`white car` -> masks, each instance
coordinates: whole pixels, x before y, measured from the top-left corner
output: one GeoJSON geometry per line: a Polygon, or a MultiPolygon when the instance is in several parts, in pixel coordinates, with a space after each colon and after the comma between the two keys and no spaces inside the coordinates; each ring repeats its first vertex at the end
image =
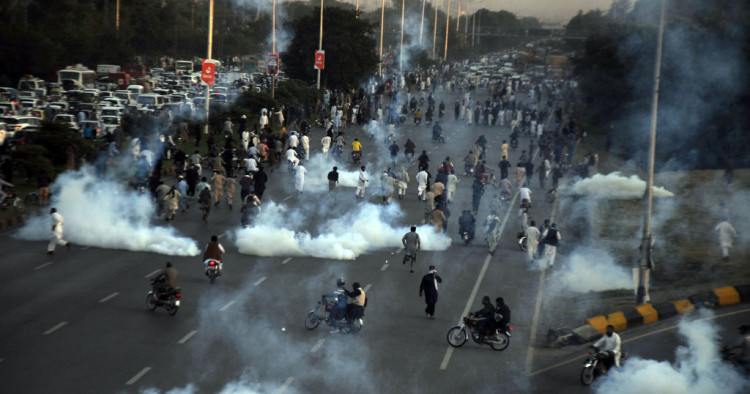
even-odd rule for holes
{"type": "Polygon", "coordinates": [[[75,116],[71,114],[58,114],[53,117],[53,122],[59,122],[67,124],[72,130],[78,130],[78,125],[77,125],[75,120],[75,116]]]}
{"type": "Polygon", "coordinates": [[[101,127],[102,135],[106,134],[113,131],[120,123],[120,116],[102,115],[100,118],[101,127]]]}
{"type": "Polygon", "coordinates": [[[26,116],[6,116],[1,119],[6,124],[9,131],[16,132],[21,131],[29,127],[41,127],[41,121],[39,118],[26,116]]]}
{"type": "Polygon", "coordinates": [[[125,107],[121,106],[104,106],[100,111],[99,115],[102,116],[114,116],[119,118],[123,115],[125,111],[125,107]]]}

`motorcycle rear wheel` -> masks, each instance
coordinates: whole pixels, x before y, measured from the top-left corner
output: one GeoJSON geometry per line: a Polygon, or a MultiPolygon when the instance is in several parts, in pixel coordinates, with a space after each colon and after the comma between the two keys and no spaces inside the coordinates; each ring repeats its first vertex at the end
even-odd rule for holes
{"type": "Polygon", "coordinates": [[[359,322],[359,319],[354,319],[356,320],[353,320],[349,327],[349,328],[348,332],[351,334],[356,334],[361,330],[362,326],[359,322]]]}
{"type": "Polygon", "coordinates": [[[590,385],[594,380],[595,379],[594,366],[589,366],[591,367],[584,367],[581,372],[581,377],[580,377],[582,385],[586,386],[590,385]]]}
{"type": "Polygon", "coordinates": [[[519,244],[519,248],[523,251],[527,251],[528,249],[527,237],[523,236],[525,237],[520,238],[518,242],[519,244]]]}
{"type": "Polygon", "coordinates": [[[147,308],[152,311],[154,311],[157,307],[157,302],[156,295],[150,292],[147,296],[147,308]]]}
{"type": "Polygon", "coordinates": [[[496,340],[489,341],[490,346],[493,350],[500,351],[504,350],[508,347],[510,342],[510,338],[504,333],[499,333],[498,335],[498,339],[496,340]]]}
{"type": "Polygon", "coordinates": [[[211,284],[213,284],[216,278],[216,274],[212,271],[209,271],[208,274],[209,279],[211,284]]]}
{"type": "Polygon", "coordinates": [[[166,304],[165,307],[165,308],[169,314],[169,315],[174,316],[177,312],[179,308],[175,306],[170,304],[166,304]]]}
{"type": "Polygon", "coordinates": [[[320,323],[320,319],[318,317],[315,312],[309,312],[305,319],[305,325],[308,330],[312,330],[316,328],[317,328],[320,323]]]}
{"type": "Polygon", "coordinates": [[[466,330],[460,326],[455,326],[448,331],[447,338],[448,344],[454,347],[459,347],[465,344],[468,339],[468,336],[466,330]]]}

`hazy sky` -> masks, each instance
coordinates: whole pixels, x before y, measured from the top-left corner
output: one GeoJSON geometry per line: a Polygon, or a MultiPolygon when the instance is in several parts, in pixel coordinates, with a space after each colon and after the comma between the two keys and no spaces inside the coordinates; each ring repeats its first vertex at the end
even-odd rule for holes
{"type": "MultiPolygon", "coordinates": [[[[532,16],[549,21],[555,20],[566,23],[580,10],[586,11],[598,8],[605,11],[609,9],[612,0],[462,0],[463,5],[462,9],[469,9],[469,11],[485,8],[495,11],[503,9],[514,13],[520,16],[532,16]]],[[[378,8],[382,5],[382,0],[359,0],[360,7],[370,10],[374,8],[378,8]]],[[[458,6],[459,0],[450,0],[452,13],[456,12],[458,6]]],[[[434,1],[440,1],[440,9],[444,9],[447,0],[427,0],[429,3],[434,4],[434,1]]],[[[386,0],[386,5],[392,4],[393,0],[386,0]]],[[[351,0],[353,4],[357,0],[351,0]]]]}

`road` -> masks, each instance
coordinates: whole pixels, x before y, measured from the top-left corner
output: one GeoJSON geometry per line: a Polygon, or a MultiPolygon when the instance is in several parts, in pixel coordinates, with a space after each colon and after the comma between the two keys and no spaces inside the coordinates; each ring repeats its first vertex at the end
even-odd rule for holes
{"type": "MultiPolygon", "coordinates": [[[[528,266],[514,236],[520,226],[516,214],[517,198],[505,218],[502,244],[493,257],[488,254],[477,227],[478,241],[465,247],[456,235],[459,212],[470,207],[472,182],[465,178],[459,185],[448,230],[454,245],[442,252],[421,251],[416,274],[401,264],[401,248],[391,247],[363,254],[351,261],[295,256],[260,257],[238,254],[229,231],[239,223],[238,213],[221,206],[213,210],[207,224],[201,223],[197,208],[178,216],[173,226],[202,245],[213,234],[220,234],[227,249],[225,272],[212,286],[203,274],[200,257],[180,257],[79,246],[69,253],[62,248],[53,258],[44,254],[46,243],[15,240],[10,233],[0,235],[0,246],[5,257],[0,266],[0,284],[3,296],[0,332],[0,377],[5,393],[137,392],[149,388],[160,390],[184,389],[188,392],[217,392],[232,388],[262,392],[313,393],[322,392],[409,393],[497,392],[499,385],[513,392],[578,392],[576,358],[584,354],[582,349],[551,350],[531,347],[532,339],[544,275],[528,266]],[[455,350],[446,343],[446,333],[469,310],[477,310],[482,294],[492,297],[503,296],[513,311],[513,337],[509,348],[501,353],[471,342],[455,350]],[[363,284],[369,299],[364,328],[358,335],[332,335],[324,325],[308,332],[302,321],[322,293],[333,290],[338,276],[363,284]],[[162,309],[147,311],[145,301],[149,278],[162,269],[166,260],[174,262],[184,297],[181,310],[173,318],[162,309]],[[435,320],[425,319],[423,300],[417,297],[419,282],[428,264],[436,265],[443,279],[435,320]]],[[[508,129],[460,126],[450,121],[445,124],[447,144],[431,143],[431,127],[406,124],[398,141],[402,147],[407,135],[430,154],[432,171],[444,157],[451,156],[458,169],[471,144],[481,133],[488,137],[488,168],[496,168],[502,138],[508,139],[508,129]]],[[[312,231],[328,217],[344,216],[358,205],[352,188],[340,188],[333,199],[308,193],[300,195],[293,192],[293,179],[283,168],[272,171],[264,200],[285,204],[290,210],[314,208],[306,226],[312,231]]],[[[403,208],[399,226],[422,222],[422,203],[417,201],[414,180],[405,199],[393,202],[403,208]]],[[[364,164],[386,157],[386,147],[370,139],[357,127],[346,138],[360,137],[365,146],[364,164]]],[[[669,341],[647,337],[632,348],[649,350],[656,357],[669,357],[675,350],[669,341]]],[[[553,206],[541,201],[542,191],[534,181],[534,215],[538,221],[553,216],[553,206]]],[[[368,187],[368,204],[380,204],[379,187],[368,187]]],[[[311,152],[316,152],[323,130],[315,129],[311,138],[311,152]]],[[[477,220],[483,221],[492,192],[487,190],[477,220]]],[[[350,162],[338,166],[355,170],[350,162]]],[[[409,170],[413,180],[416,171],[415,164],[409,170]]],[[[455,101],[445,100],[449,110],[455,101]]],[[[520,149],[510,156],[515,161],[520,149]]]]}

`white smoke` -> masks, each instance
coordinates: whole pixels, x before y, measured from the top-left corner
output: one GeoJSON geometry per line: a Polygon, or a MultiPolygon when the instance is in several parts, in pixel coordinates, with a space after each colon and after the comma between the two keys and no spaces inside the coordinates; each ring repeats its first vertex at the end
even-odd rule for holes
{"type": "MultiPolygon", "coordinates": [[[[64,238],[74,244],[105,248],[152,252],[166,255],[195,256],[200,252],[195,240],[179,235],[173,227],[152,226],[150,222],[156,212],[150,194],[140,194],[127,188],[124,184],[95,177],[92,167],[84,167],[80,171],[62,173],[52,186],[54,192],[52,204],[64,218],[64,238]]],[[[50,235],[49,216],[31,218],[16,234],[17,238],[28,240],[48,240],[50,235]]]]}
{"type": "MultiPolygon", "coordinates": [[[[626,178],[618,172],[614,172],[606,175],[597,174],[589,178],[581,179],[572,186],[573,193],[591,196],[599,198],[618,199],[637,199],[642,197],[646,189],[646,182],[640,179],[636,174],[626,178]]],[[[675,195],[662,187],[653,186],[653,197],[672,197],[675,195]]]]}
{"type": "MultiPolygon", "coordinates": [[[[250,228],[236,230],[234,234],[236,246],[240,253],[262,256],[308,256],[344,260],[353,260],[362,253],[380,249],[402,247],[401,238],[409,230],[408,226],[392,226],[404,214],[397,204],[382,205],[362,204],[349,215],[327,221],[321,226],[318,235],[314,235],[307,231],[295,229],[296,224],[303,221],[305,215],[299,211],[289,212],[288,207],[271,202],[263,204],[263,211],[258,220],[258,225],[250,228]]],[[[422,250],[446,250],[450,245],[451,239],[442,233],[435,233],[433,226],[425,225],[418,228],[422,250]]]]}
{"type": "Polygon", "coordinates": [[[706,319],[714,314],[708,310],[702,310],[700,320],[691,321],[684,318],[679,322],[679,332],[688,345],[676,348],[675,364],[664,361],[658,361],[631,357],[621,369],[607,375],[596,388],[596,393],[683,394],[722,393],[750,393],[750,381],[739,374],[737,370],[721,360],[719,349],[719,340],[717,327],[706,319]]]}
{"type": "Polygon", "coordinates": [[[550,279],[550,291],[554,293],[562,291],[569,291],[578,293],[595,292],[616,289],[629,289],[633,287],[632,276],[629,270],[617,264],[612,256],[606,250],[590,247],[579,247],[567,258],[557,264],[550,279]]]}

